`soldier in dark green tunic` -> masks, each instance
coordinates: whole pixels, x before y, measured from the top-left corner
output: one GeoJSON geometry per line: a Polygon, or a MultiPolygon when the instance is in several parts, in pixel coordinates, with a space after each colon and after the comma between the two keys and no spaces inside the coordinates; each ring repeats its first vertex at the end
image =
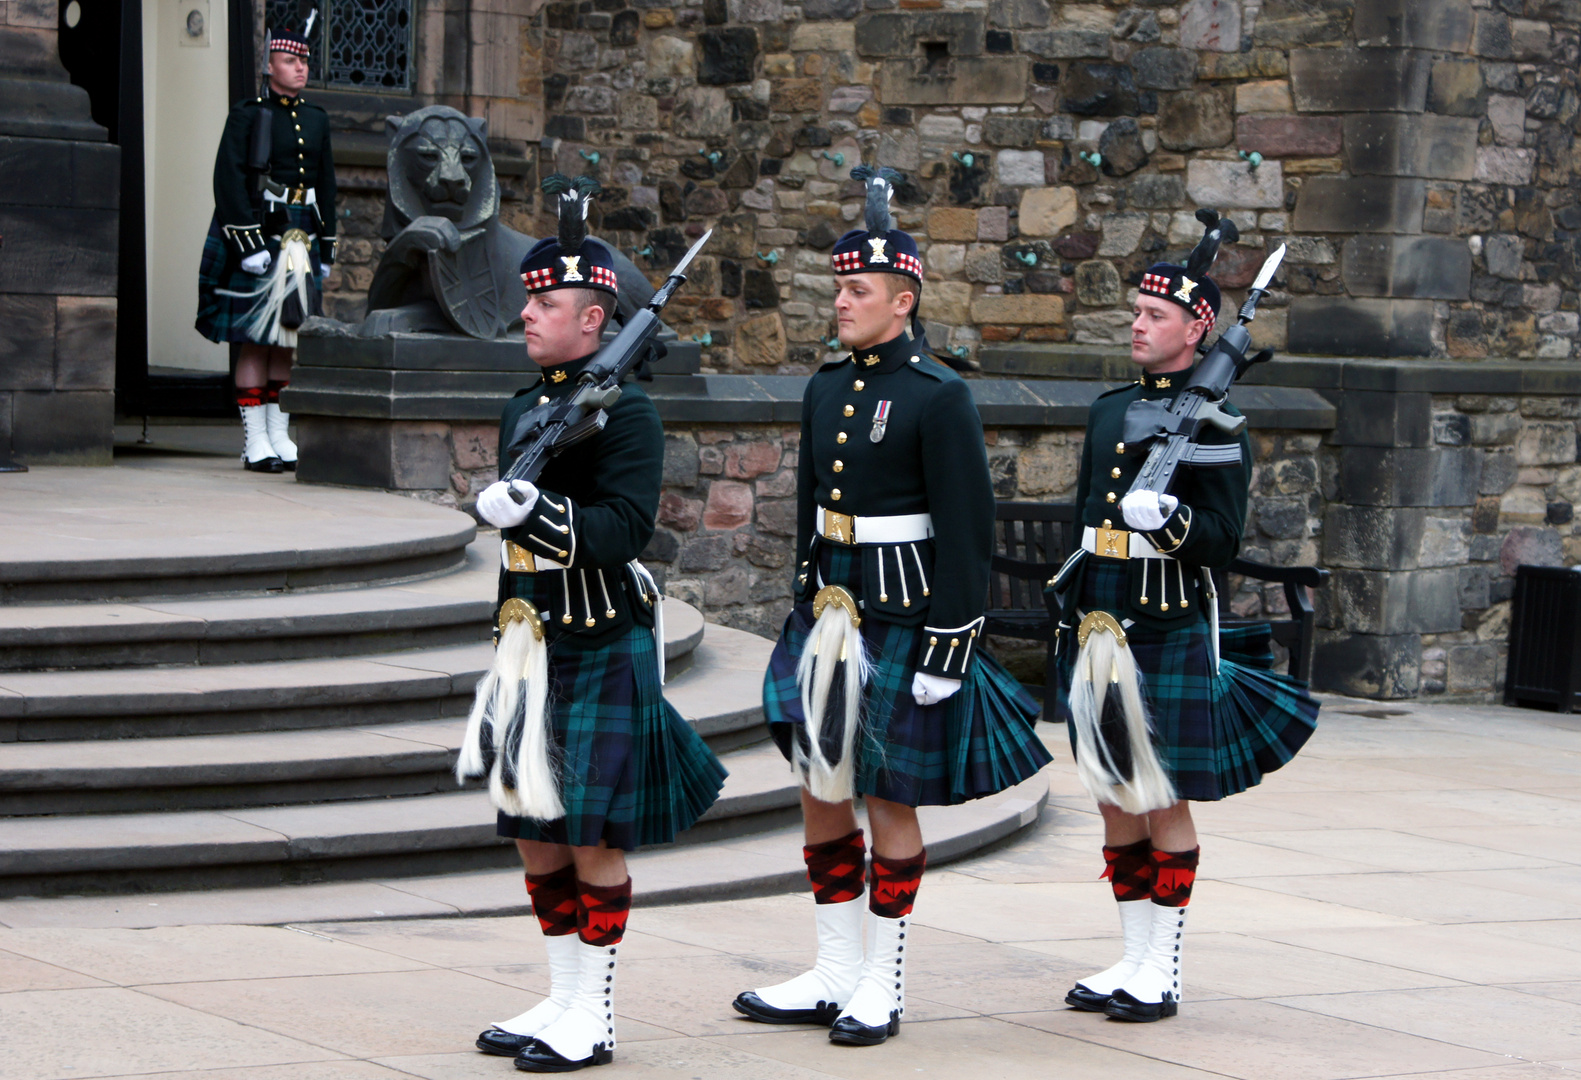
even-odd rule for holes
{"type": "Polygon", "coordinates": [[[1206,273],[1213,257],[1203,244],[1186,266],[1157,263],[1144,276],[1135,305],[1131,356],[1140,369],[1139,381],[1101,395],[1091,408],[1079,471],[1076,507],[1083,545],[1050,584],[1060,618],[1057,665],[1067,692],[1051,691],[1069,725],[1080,777],[1098,801],[1105,823],[1105,859],[1125,938],[1122,961],[1077,983],[1065,1000],[1074,1007],[1132,1021],[1151,1021],[1176,1014],[1181,992],[1181,937],[1200,853],[1189,801],[1216,800],[1250,786],[1291,758],[1313,729],[1317,708],[1302,684],[1273,673],[1267,626],[1218,634],[1216,597],[1209,571],[1227,566],[1237,555],[1245,519],[1252,462],[1249,438],[1205,426],[1166,494],[1131,489],[1151,448],[1125,442],[1125,413],[1137,401],[1171,401],[1190,381],[1198,344],[1216,320],[1221,292],[1206,273]]]}
{"type": "Polygon", "coordinates": [[[252,471],[278,472],[295,469],[296,449],[288,434],[289,417],[278,408],[279,393],[289,382],[297,328],[307,315],[322,314],[321,285],[334,259],[336,184],[327,113],[300,93],[307,79],[308,34],[276,28],[269,39],[268,92],[238,103],[228,116],[214,166],[215,207],[200,266],[197,329],[212,341],[241,343],[235,373],[236,397],[244,426],[243,466],[252,471]]]}
{"type": "MultiPolygon", "coordinates": [[[[653,535],[662,477],[663,434],[656,408],[640,388],[628,384],[601,431],[549,461],[535,484],[517,480],[490,485],[477,500],[479,516],[500,528],[502,566],[496,617],[500,632],[495,668],[480,686],[457,775],[489,778],[501,835],[516,839],[549,956],[551,987],[547,1001],[480,1034],[476,1045],[487,1053],[511,1056],[523,1071],[567,1071],[612,1060],[615,1042],[612,999],[617,955],[632,895],[624,852],[671,841],[713,804],[726,773],[700,737],[662,697],[662,634],[655,631],[661,599],[650,575],[636,560],[653,535]]],[[[511,399],[501,419],[500,464],[505,471],[520,420],[533,409],[548,410],[578,386],[577,376],[597,352],[603,327],[616,306],[617,286],[612,250],[584,236],[583,220],[597,183],[554,176],[543,181],[546,195],[561,196],[561,234],[539,242],[520,265],[529,298],[522,313],[527,350],[543,376],[511,399]]]]}
{"type": "Polygon", "coordinates": [[[819,949],[815,968],[788,982],[740,994],[733,1007],[759,1023],[823,1023],[836,1043],[871,1046],[897,1033],[904,1008],[904,938],[926,858],[915,807],[955,804],[997,793],[1034,775],[1050,758],[1033,731],[1038,706],[982,646],[995,508],[980,419],[967,384],[906,333],[908,319],[914,330],[923,271],[913,238],[891,226],[888,204],[897,172],[863,168],[851,174],[868,182],[867,228],[846,233],[833,248],[840,339],[853,353],[814,374],[804,395],[800,441],[796,600],[765,677],[764,707],[772,735],[802,776],[807,866],[814,893],[819,949]],[[863,795],[873,836],[870,888],[864,898],[865,846],[851,800],[863,795]]]}

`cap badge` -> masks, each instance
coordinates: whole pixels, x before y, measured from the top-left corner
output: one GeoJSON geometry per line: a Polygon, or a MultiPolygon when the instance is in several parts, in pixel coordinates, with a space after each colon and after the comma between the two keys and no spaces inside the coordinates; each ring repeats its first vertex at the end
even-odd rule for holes
{"type": "Polygon", "coordinates": [[[1183,275],[1181,279],[1181,284],[1179,289],[1174,293],[1175,297],[1184,302],[1189,303],[1192,301],[1192,293],[1199,283],[1183,275]]]}
{"type": "Polygon", "coordinates": [[[564,268],[561,281],[567,282],[584,280],[578,268],[580,256],[561,257],[564,268]]]}
{"type": "Polygon", "coordinates": [[[892,403],[887,400],[879,401],[874,417],[872,428],[870,432],[870,441],[875,444],[881,442],[885,436],[892,403]]]}
{"type": "Polygon", "coordinates": [[[890,261],[884,250],[887,242],[885,238],[874,238],[867,241],[871,249],[869,264],[886,263],[890,261]]]}

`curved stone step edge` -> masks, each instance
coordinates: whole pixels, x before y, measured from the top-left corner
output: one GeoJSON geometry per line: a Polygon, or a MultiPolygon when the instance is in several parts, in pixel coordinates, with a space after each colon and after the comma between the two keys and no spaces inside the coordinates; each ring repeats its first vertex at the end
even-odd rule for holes
{"type": "MultiPolygon", "coordinates": [[[[183,925],[285,925],[407,918],[481,917],[523,915],[530,911],[517,871],[502,869],[420,877],[229,890],[206,890],[137,895],[0,899],[0,927],[138,928],[183,925]]],[[[805,889],[805,867],[801,858],[802,833],[799,826],[688,848],[661,848],[636,853],[630,857],[635,906],[651,906],[793,892],[805,889]]],[[[919,810],[931,867],[966,858],[1035,825],[1048,801],[1048,780],[1040,774],[1001,794],[957,807],[926,807],[919,810]]]]}

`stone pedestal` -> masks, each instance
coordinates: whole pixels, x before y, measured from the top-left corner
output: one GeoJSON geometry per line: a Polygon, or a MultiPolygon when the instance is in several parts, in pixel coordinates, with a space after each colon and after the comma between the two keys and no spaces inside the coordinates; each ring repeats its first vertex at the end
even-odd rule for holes
{"type": "Polygon", "coordinates": [[[105,130],[90,119],[87,93],[69,82],[56,53],[56,4],[6,4],[0,31],[0,170],[6,178],[0,189],[0,420],[0,459],[11,457],[25,464],[110,464],[113,441],[120,149],[107,143],[105,130]]]}

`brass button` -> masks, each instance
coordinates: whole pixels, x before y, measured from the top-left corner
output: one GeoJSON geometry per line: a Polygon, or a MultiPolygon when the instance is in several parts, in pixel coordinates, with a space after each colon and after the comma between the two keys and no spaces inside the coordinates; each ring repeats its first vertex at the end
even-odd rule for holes
{"type": "Polygon", "coordinates": [[[850,417],[854,415],[854,406],[848,404],[844,408],[843,412],[846,417],[850,417]]]}
{"type": "Polygon", "coordinates": [[[846,443],[848,436],[844,431],[837,434],[837,443],[842,444],[846,443]]]}
{"type": "Polygon", "coordinates": [[[1123,441],[1116,444],[1116,453],[1122,456],[1125,452],[1125,447],[1126,445],[1123,441]]]}
{"type": "Polygon", "coordinates": [[[1117,501],[1117,497],[1116,493],[1111,491],[1112,492],[1107,493],[1106,500],[1107,502],[1112,504],[1117,501]]]}
{"type": "Polygon", "coordinates": [[[1121,470],[1118,466],[1111,469],[1111,477],[1116,479],[1120,478],[1121,474],[1121,470]]]}
{"type": "Polygon", "coordinates": [[[300,131],[301,131],[301,127],[298,123],[298,125],[295,125],[295,130],[300,131]]]}
{"type": "Polygon", "coordinates": [[[844,470],[843,461],[837,460],[833,464],[834,471],[838,473],[844,470]]]}
{"type": "Polygon", "coordinates": [[[539,399],[539,404],[545,404],[549,402],[550,398],[546,395],[541,395],[539,399]]]}
{"type": "Polygon", "coordinates": [[[299,137],[298,141],[300,146],[301,145],[305,145],[305,141],[301,138],[299,137]]]}
{"type": "Polygon", "coordinates": [[[861,379],[854,380],[853,389],[856,391],[862,391],[865,387],[865,382],[861,379]]]}
{"type": "Polygon", "coordinates": [[[841,500],[841,491],[837,488],[832,490],[831,495],[832,500],[837,501],[841,500]]]}

